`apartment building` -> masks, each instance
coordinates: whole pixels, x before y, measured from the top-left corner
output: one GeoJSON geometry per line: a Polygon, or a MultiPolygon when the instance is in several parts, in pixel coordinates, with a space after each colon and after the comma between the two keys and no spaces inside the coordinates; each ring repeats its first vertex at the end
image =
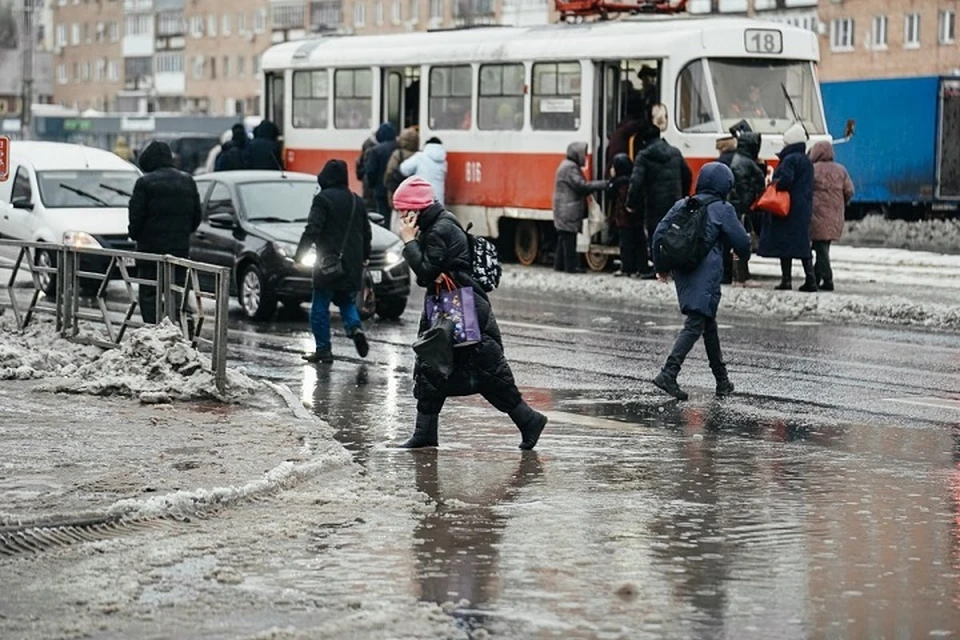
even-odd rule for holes
{"type": "Polygon", "coordinates": [[[833,80],[942,75],[960,75],[960,48],[957,43],[956,23],[960,2],[955,0],[828,0],[821,3],[820,17],[823,24],[821,44],[821,80],[833,80]]]}
{"type": "Polygon", "coordinates": [[[123,2],[116,0],[103,0],[99,2],[75,2],[71,0],[54,0],[54,16],[51,39],[54,71],[54,102],[82,110],[93,109],[103,111],[116,109],[118,96],[123,88],[123,52],[121,40],[124,20],[123,2]]]}
{"type": "Polygon", "coordinates": [[[758,18],[789,24],[814,31],[819,30],[818,8],[819,0],[688,0],[688,12],[692,14],[723,14],[746,15],[758,18]]]}

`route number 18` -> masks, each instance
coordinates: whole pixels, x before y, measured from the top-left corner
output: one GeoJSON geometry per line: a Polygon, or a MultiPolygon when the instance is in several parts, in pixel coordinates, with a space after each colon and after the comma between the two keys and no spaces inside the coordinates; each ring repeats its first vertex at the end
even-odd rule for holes
{"type": "Polygon", "coordinates": [[[747,29],[745,32],[745,49],[747,53],[762,54],[780,54],[783,50],[783,39],[782,32],[778,30],[766,29],[747,29]]]}

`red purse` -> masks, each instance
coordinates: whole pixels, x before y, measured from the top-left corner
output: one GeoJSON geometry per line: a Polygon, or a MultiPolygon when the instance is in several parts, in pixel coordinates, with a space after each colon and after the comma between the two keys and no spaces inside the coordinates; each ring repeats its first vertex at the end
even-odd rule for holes
{"type": "Polygon", "coordinates": [[[775,183],[771,183],[765,190],[758,200],[751,207],[752,211],[760,211],[768,213],[776,217],[787,217],[789,213],[791,203],[790,196],[788,191],[778,191],[775,183]]]}

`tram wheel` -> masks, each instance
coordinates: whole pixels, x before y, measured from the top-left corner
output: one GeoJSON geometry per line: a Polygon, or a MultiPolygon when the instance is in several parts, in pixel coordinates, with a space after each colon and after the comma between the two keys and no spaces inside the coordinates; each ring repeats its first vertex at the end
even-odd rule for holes
{"type": "Polygon", "coordinates": [[[588,250],[584,257],[588,267],[591,271],[598,272],[604,271],[607,267],[610,257],[608,254],[592,250],[588,250]]]}
{"type": "Polygon", "coordinates": [[[514,251],[518,261],[525,266],[529,266],[535,263],[540,252],[541,242],[541,236],[539,226],[535,221],[527,220],[522,220],[517,223],[514,235],[514,251]]]}

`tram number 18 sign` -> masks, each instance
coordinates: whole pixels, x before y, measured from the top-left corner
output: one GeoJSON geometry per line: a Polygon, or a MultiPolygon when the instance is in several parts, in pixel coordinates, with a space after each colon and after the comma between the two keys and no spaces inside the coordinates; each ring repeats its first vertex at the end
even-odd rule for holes
{"type": "Polygon", "coordinates": [[[10,142],[9,138],[0,135],[0,182],[6,181],[9,177],[9,152],[10,142]]]}
{"type": "Polygon", "coordinates": [[[746,29],[744,38],[745,40],[745,49],[747,53],[758,54],[781,54],[783,50],[783,36],[781,31],[773,29],[746,29]]]}

